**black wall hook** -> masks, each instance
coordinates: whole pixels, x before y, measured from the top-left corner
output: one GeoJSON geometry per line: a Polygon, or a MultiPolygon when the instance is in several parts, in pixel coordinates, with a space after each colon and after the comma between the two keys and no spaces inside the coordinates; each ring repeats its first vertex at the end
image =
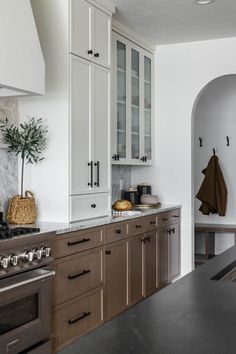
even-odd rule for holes
{"type": "Polygon", "coordinates": [[[203,139],[202,137],[199,137],[199,146],[202,147],[202,143],[203,139]]]}
{"type": "Polygon", "coordinates": [[[215,147],[214,149],[213,147],[213,151],[214,157],[216,154],[215,147]]]}
{"type": "Polygon", "coordinates": [[[230,137],[226,136],[227,144],[227,146],[230,146],[229,138],[230,137]]]}

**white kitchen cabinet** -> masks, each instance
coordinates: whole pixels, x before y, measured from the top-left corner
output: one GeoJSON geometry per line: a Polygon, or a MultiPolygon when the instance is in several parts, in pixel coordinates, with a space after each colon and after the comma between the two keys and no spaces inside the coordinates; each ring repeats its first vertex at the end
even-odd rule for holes
{"type": "Polygon", "coordinates": [[[71,53],[75,54],[95,63],[109,68],[111,64],[110,59],[110,51],[111,43],[110,39],[111,25],[111,16],[90,4],[84,0],[71,0],[71,40],[70,49],[71,53]]]}
{"type": "Polygon", "coordinates": [[[110,188],[110,154],[109,150],[110,114],[110,71],[104,67],[96,65],[77,56],[71,55],[71,140],[71,163],[70,161],[71,174],[70,195],[93,193],[109,192],[110,188]]]}
{"type": "Polygon", "coordinates": [[[111,17],[115,9],[113,1],[99,0],[31,0],[32,6],[47,68],[47,90],[45,95],[18,100],[22,118],[28,115],[33,111],[36,116],[45,117],[48,121],[50,140],[47,150],[47,157],[43,163],[38,165],[37,172],[32,171],[32,177],[28,185],[35,193],[39,201],[39,219],[46,221],[74,222],[87,218],[100,217],[110,215],[111,211],[110,200],[110,125],[110,42],[111,35],[110,30],[111,17]],[[88,49],[92,49],[95,53],[100,51],[99,58],[87,54],[88,49]],[[42,180],[48,181],[42,185],[42,180]]]}
{"type": "Polygon", "coordinates": [[[153,58],[152,54],[120,35],[113,32],[112,46],[113,52],[113,71],[112,75],[113,79],[113,111],[112,115],[113,119],[112,135],[112,164],[118,164],[143,165],[151,165],[153,157],[153,84],[152,80],[153,76],[153,58]]]}

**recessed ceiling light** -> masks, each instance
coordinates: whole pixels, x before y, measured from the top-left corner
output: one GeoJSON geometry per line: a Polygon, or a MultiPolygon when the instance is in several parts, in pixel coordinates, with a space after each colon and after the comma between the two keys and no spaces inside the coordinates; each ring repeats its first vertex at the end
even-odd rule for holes
{"type": "Polygon", "coordinates": [[[196,4],[199,5],[207,5],[212,3],[216,0],[196,0],[196,4]]]}

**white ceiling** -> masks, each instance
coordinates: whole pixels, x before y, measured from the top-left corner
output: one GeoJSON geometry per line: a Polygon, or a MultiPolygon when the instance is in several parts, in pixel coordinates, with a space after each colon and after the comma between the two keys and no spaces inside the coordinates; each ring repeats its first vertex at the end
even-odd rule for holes
{"type": "Polygon", "coordinates": [[[195,4],[194,0],[114,0],[117,7],[115,18],[119,21],[124,24],[143,37],[148,39],[150,44],[156,45],[211,39],[217,38],[236,37],[236,0],[215,0],[215,2],[209,5],[201,6],[195,4]]]}

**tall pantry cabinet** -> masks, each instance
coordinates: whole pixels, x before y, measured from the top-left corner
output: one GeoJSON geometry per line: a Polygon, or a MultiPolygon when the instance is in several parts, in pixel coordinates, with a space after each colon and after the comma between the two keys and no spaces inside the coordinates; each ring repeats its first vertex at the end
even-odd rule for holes
{"type": "Polygon", "coordinates": [[[21,99],[19,103],[21,115],[30,115],[33,109],[33,115],[46,117],[48,122],[50,135],[46,162],[38,166],[37,176],[32,176],[30,187],[40,199],[40,219],[51,221],[58,221],[58,215],[61,221],[74,221],[109,215],[110,211],[110,191],[111,187],[110,176],[110,78],[111,56],[111,17],[114,10],[113,5],[105,0],[32,0],[32,6],[46,63],[46,95],[39,98],[21,99]],[[46,178],[45,183],[42,187],[42,179],[46,178]]]}

